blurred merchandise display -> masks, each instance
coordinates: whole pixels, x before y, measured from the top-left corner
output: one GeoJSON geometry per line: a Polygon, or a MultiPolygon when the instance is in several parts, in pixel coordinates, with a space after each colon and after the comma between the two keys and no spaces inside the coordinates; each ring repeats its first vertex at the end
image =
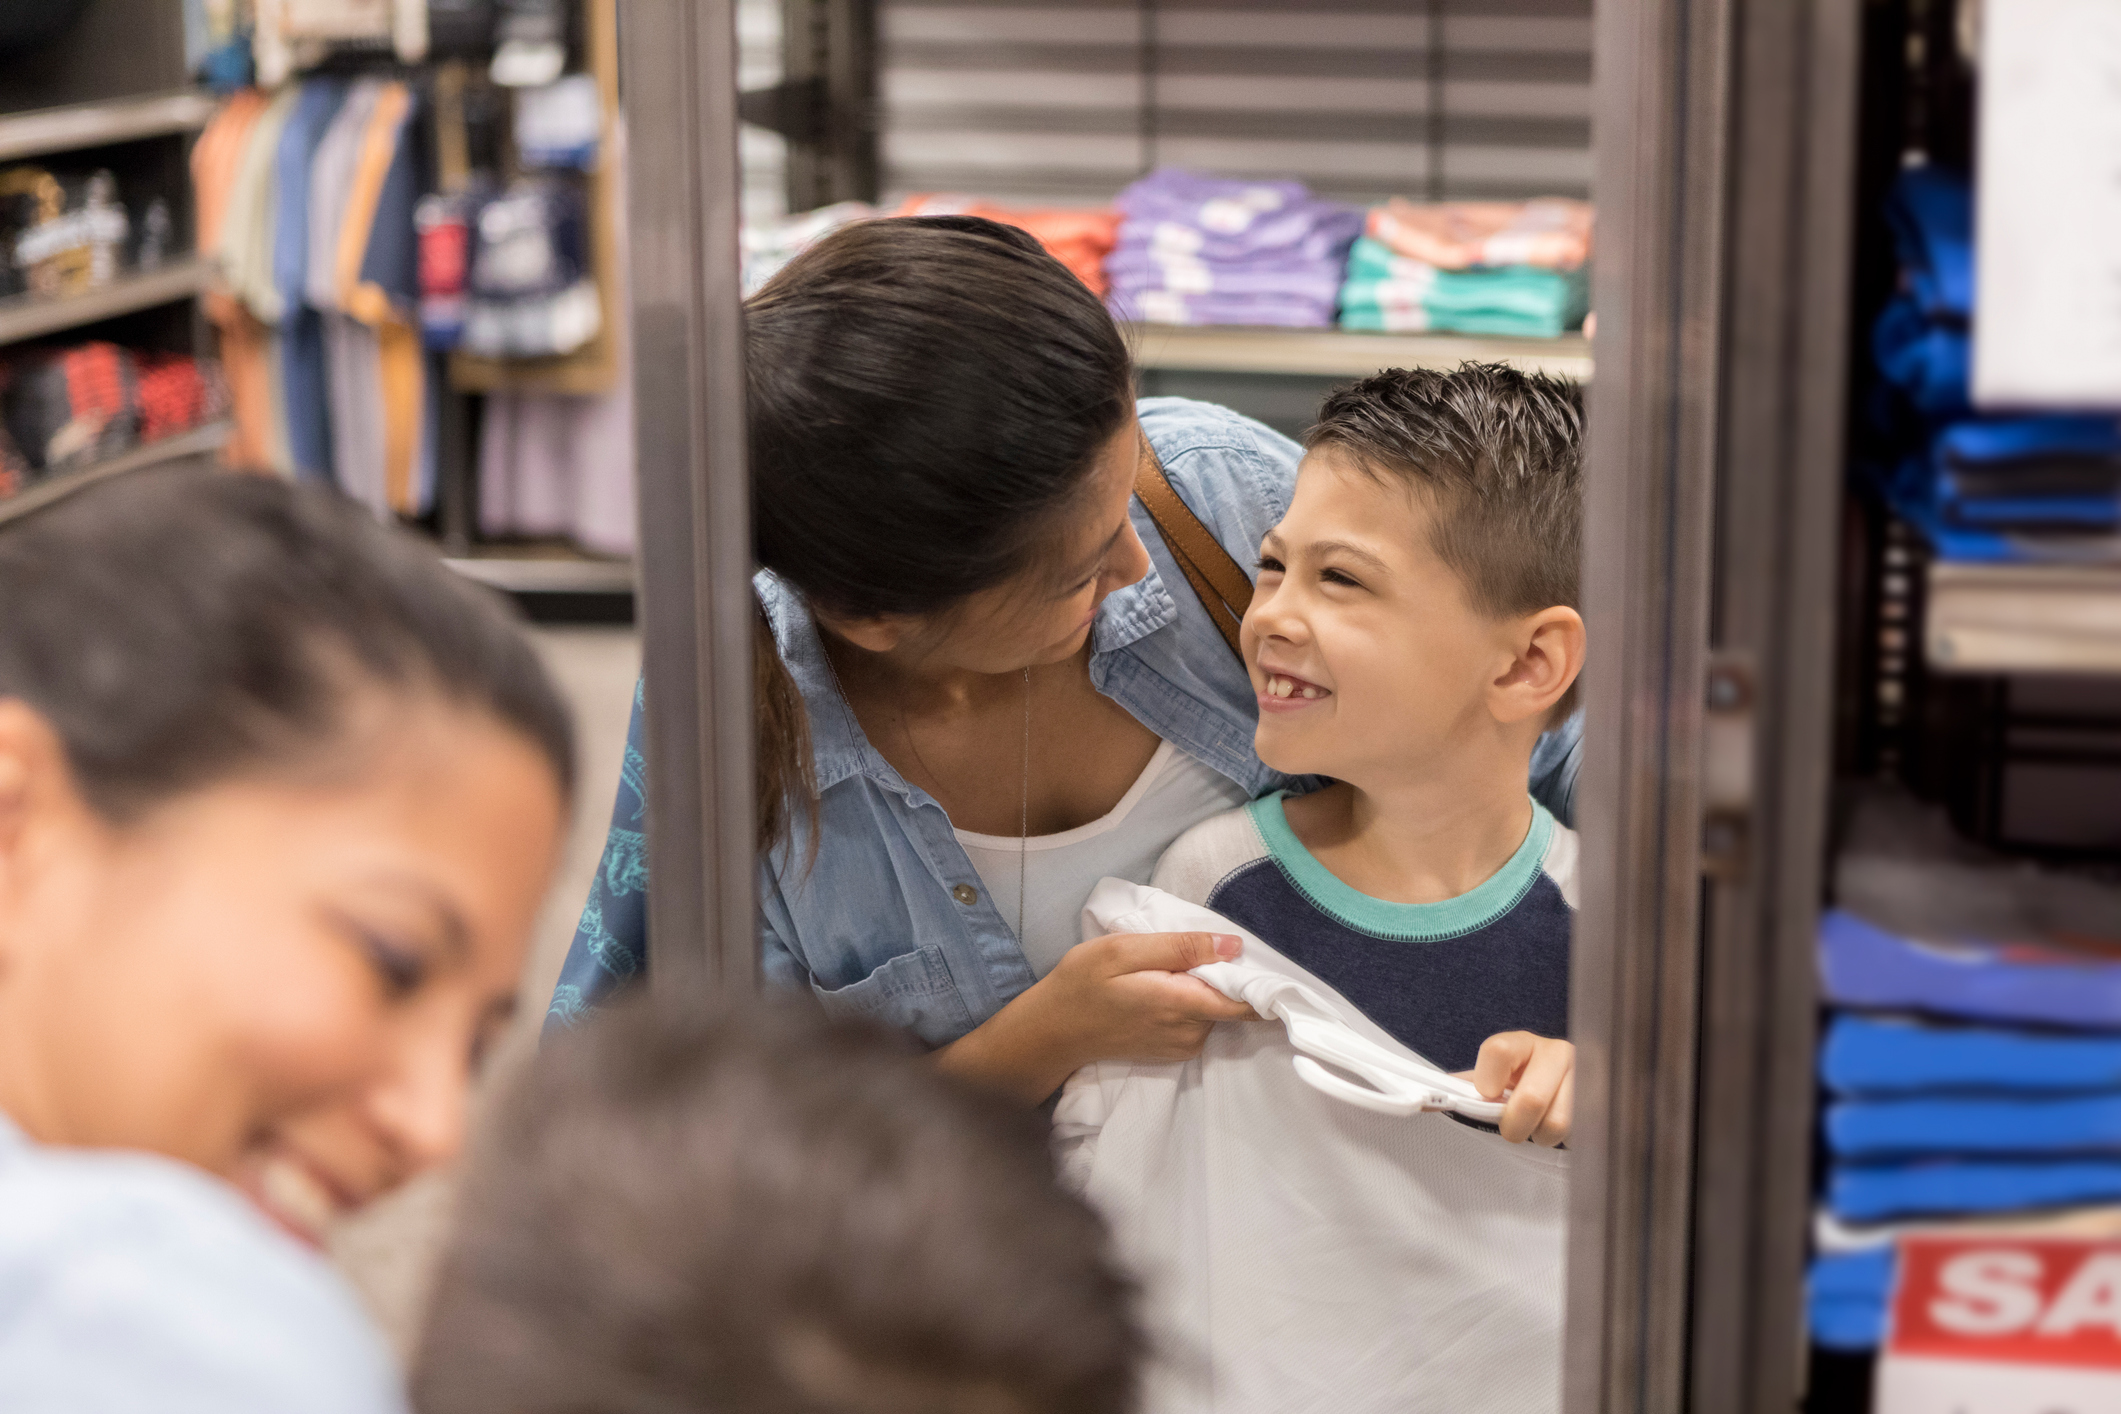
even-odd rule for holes
{"type": "Polygon", "coordinates": [[[514,90],[514,134],[519,161],[524,168],[587,171],[595,166],[602,130],[601,100],[596,79],[588,74],[572,74],[539,87],[514,90]]]}
{"type": "Polygon", "coordinates": [[[157,266],[167,252],[170,222],[165,202],[158,217],[143,211],[141,249],[131,247],[134,224],[119,197],[116,179],[109,171],[99,169],[84,174],[58,175],[38,165],[0,169],[0,252],[6,256],[0,272],[0,295],[26,292],[46,298],[64,297],[108,285],[130,265],[157,266]]]}
{"type": "Polygon", "coordinates": [[[1155,171],[1120,192],[1114,203],[1125,216],[1105,267],[1110,283],[1109,305],[1118,318],[1158,323],[1328,327],[1333,323],[1349,250],[1365,220],[1359,208],[1314,199],[1302,182],[1237,182],[1169,168],[1155,171]]]}
{"type": "Polygon", "coordinates": [[[2103,1236],[2121,1230],[2121,938],[2121,867],[2092,861],[2043,863],[1976,845],[1954,829],[1945,811],[1889,784],[1861,786],[1845,803],[1832,887],[1839,906],[1823,918],[1817,939],[1821,997],[1829,1009],[1818,1060],[1826,1167],[1807,1291],[1812,1339],[1829,1350],[1869,1351],[1882,1340],[1897,1234],[1912,1229],[2079,1231],[2103,1236]]]}
{"type": "Polygon", "coordinates": [[[742,232],[742,286],[747,298],[804,249],[829,232],[851,222],[876,217],[882,213],[866,202],[848,201],[777,220],[747,225],[742,232]]]}
{"type": "Polygon", "coordinates": [[[602,308],[588,265],[585,216],[580,193],[568,185],[545,179],[525,179],[478,209],[462,344],[466,351],[496,357],[541,357],[568,354],[584,346],[601,328],[602,308]]]}
{"type": "Polygon", "coordinates": [[[123,348],[103,341],[65,348],[24,350],[0,359],[0,497],[12,495],[47,478],[92,466],[134,447],[204,426],[225,412],[226,397],[214,368],[185,355],[123,348]]]}
{"type": "MultiPolygon", "coordinates": [[[[1585,324],[1592,212],[1588,203],[1560,199],[1420,206],[1397,199],[1370,211],[1312,199],[1301,183],[1234,181],[1163,168],[1117,194],[1111,207],[1018,207],[962,194],[916,194],[889,215],[973,215],[1025,229],[1125,319],[1148,324],[1320,328],[1393,333],[1437,333],[1517,339],[1555,339],[1585,324]]],[[[840,225],[885,214],[862,202],[847,202],[745,227],[744,288],[753,293],[798,251],[840,225]]]]}
{"type": "Polygon", "coordinates": [[[1522,338],[1554,338],[1583,324],[1588,308],[1593,212],[1589,203],[1558,199],[1524,201],[1419,204],[1397,198],[1368,212],[1364,235],[1354,243],[1340,300],[1343,327],[1394,332],[1438,332],[1522,338]]]}
{"type": "Polygon", "coordinates": [[[1015,208],[962,195],[923,194],[909,197],[895,214],[908,216],[961,214],[980,217],[1022,229],[1037,238],[1043,247],[1102,298],[1111,286],[1104,264],[1116,245],[1122,214],[1111,209],[1015,208]]]}
{"type": "Polygon", "coordinates": [[[1974,260],[1972,187],[1966,179],[1934,164],[1901,172],[1885,209],[1899,263],[1900,288],[1874,324],[1871,347],[1887,394],[1868,413],[1898,457],[1877,473],[1895,510],[1917,525],[1941,558],[1967,562],[2121,562],[2121,413],[2098,412],[2021,415],[1976,412],[1969,397],[1974,260]]]}
{"type": "MultiPolygon", "coordinates": [[[[233,465],[332,482],[381,514],[423,519],[442,510],[445,478],[453,482],[454,533],[573,533],[549,516],[480,515],[481,504],[537,500],[512,494],[519,459],[529,482],[549,489],[598,479],[578,458],[597,455],[583,439],[560,436],[516,400],[545,396],[608,399],[617,367],[608,282],[616,281],[615,166],[610,0],[585,0],[604,20],[581,30],[576,0],[261,0],[217,5],[205,27],[216,43],[251,36],[258,77],[278,86],[230,91],[191,154],[200,248],[216,275],[205,306],[219,339],[236,426],[223,454],[233,465]],[[514,88],[495,88],[488,72],[503,69],[514,88]],[[492,495],[472,482],[483,471],[492,495]]],[[[604,513],[590,536],[601,548],[631,549],[604,513]]]]}

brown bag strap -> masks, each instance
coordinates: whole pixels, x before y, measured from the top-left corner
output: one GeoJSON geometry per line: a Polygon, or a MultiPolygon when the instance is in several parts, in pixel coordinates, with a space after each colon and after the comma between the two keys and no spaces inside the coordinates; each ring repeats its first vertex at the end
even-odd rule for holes
{"type": "Polygon", "coordinates": [[[1248,576],[1174,490],[1152,450],[1143,461],[1134,489],[1194,592],[1234,654],[1242,658],[1238,627],[1252,599],[1253,587],[1248,576]]]}

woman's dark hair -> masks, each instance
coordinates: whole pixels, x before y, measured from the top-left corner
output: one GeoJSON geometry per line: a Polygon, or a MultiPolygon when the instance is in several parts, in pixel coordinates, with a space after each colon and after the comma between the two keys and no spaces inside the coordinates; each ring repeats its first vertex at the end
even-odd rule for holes
{"type": "Polygon", "coordinates": [[[527,640],[493,595],[449,572],[432,554],[335,493],[269,478],[183,469],[147,472],[85,489],[0,528],[0,697],[22,700],[52,724],[86,801],[107,819],[123,823],[163,800],[239,775],[271,772],[334,745],[361,687],[425,693],[487,713],[531,742],[550,764],[564,795],[572,791],[574,764],[570,718],[527,640]]]}
{"type": "MultiPolygon", "coordinates": [[[[863,221],[832,232],[789,263],[746,306],[748,409],[756,557],[817,607],[842,616],[932,613],[1022,571],[1085,486],[1098,453],[1125,424],[1133,403],[1132,367],[1126,342],[1099,299],[1023,230],[976,217],[941,216],[863,221]]],[[[763,721],[759,737],[762,781],[799,782],[801,741],[763,721]]],[[[793,697],[792,685],[771,688],[782,701],[793,697]]]]}
{"type": "Polygon", "coordinates": [[[790,262],[745,307],[756,557],[818,606],[845,616],[930,613],[1005,580],[1029,563],[1035,545],[1082,488],[1099,451],[1124,424],[1132,405],[1131,363],[1125,342],[1099,299],[1026,232],[977,217],[945,216],[864,221],[834,231],[790,262]]]}
{"type": "Polygon", "coordinates": [[[510,1092],[468,1173],[412,1380],[421,1414],[929,1414],[1110,1414],[1132,1409],[1143,1341],[1131,1317],[1132,1288],[1113,1268],[1098,1218],[1054,1183],[1044,1117],[953,1083],[903,1041],[865,1023],[829,1020],[812,1007],[742,998],[675,1014],[644,997],[618,1004],[544,1048],[526,1080],[510,1092]]]}

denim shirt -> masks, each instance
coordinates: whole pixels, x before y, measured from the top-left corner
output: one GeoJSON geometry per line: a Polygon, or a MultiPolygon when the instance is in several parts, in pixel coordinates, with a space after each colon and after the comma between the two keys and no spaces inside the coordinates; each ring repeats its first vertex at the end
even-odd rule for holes
{"type": "MultiPolygon", "coordinates": [[[[810,825],[798,811],[789,839],[760,861],[761,969],[769,984],[808,988],[832,1011],[869,1017],[941,1046],[975,1028],[1036,980],[1010,926],[995,908],[941,805],[895,770],[866,738],[832,675],[814,621],[799,595],[767,571],[755,579],[781,654],[808,710],[819,796],[818,849],[810,868],[810,825]]],[[[1248,676],[1181,574],[1138,499],[1129,510],[1153,565],[1142,580],[1107,597],[1092,624],[1092,685],[1161,737],[1253,795],[1311,784],[1268,769],[1253,752],[1257,702],[1248,676]]],[[[1241,566],[1254,563],[1262,537],[1287,511],[1302,450],[1286,438],[1223,407],[1177,398],[1149,398],[1138,404],[1142,427],[1178,494],[1241,566]]],[[[609,842],[552,1002],[548,1025],[570,1023],[646,966],[645,769],[639,692],[609,842]]],[[[1561,820],[1570,820],[1582,725],[1580,713],[1541,739],[1532,761],[1532,791],[1561,820]]]]}

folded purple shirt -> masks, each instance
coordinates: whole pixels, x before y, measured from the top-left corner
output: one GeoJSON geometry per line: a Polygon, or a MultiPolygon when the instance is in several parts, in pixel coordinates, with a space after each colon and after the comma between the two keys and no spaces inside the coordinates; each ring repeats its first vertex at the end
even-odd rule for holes
{"type": "Polygon", "coordinates": [[[1216,295],[1296,298],[1330,306],[1338,299],[1341,283],[1338,265],[1291,265],[1278,268],[1249,265],[1230,266],[1195,263],[1127,261],[1116,263],[1108,260],[1106,270],[1114,293],[1162,290],[1189,297],[1216,295]]]}
{"type": "Polygon", "coordinates": [[[1116,319],[1155,323],[1197,325],[1261,325],[1281,327],[1331,327],[1335,312],[1335,304],[1284,296],[1188,295],[1165,290],[1114,291],[1106,303],[1116,319]]]}
{"type": "Polygon", "coordinates": [[[1190,256],[1209,261],[1247,259],[1269,252],[1284,252],[1301,259],[1341,261],[1363,225],[1362,209],[1313,199],[1300,183],[1232,181],[1163,168],[1120,192],[1115,204],[1127,215],[1118,234],[1119,250],[1190,256]]]}

